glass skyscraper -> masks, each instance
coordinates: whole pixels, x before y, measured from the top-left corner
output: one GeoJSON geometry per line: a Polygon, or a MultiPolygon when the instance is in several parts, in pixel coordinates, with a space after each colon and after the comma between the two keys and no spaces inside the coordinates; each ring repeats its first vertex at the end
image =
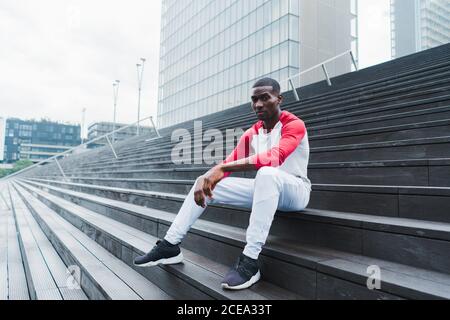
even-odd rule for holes
{"type": "Polygon", "coordinates": [[[450,0],[391,0],[391,30],[392,52],[392,57],[397,58],[423,50],[429,49],[450,42],[450,0]]]}
{"type": "MultiPolygon", "coordinates": [[[[356,0],[342,0],[328,1],[322,0],[163,0],[162,13],[160,65],[159,87],[158,126],[165,127],[248,102],[251,87],[258,78],[269,76],[282,81],[308,67],[351,48],[357,39],[356,28],[356,0]]],[[[342,67],[345,71],[350,71],[350,60],[342,67]]]]}

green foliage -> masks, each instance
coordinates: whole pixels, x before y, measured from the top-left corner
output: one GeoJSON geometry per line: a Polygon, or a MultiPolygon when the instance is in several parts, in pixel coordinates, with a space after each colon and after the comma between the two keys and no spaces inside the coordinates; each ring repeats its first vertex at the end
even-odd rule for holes
{"type": "Polygon", "coordinates": [[[0,169],[0,178],[2,178],[19,171],[24,169],[34,164],[33,163],[33,162],[29,160],[20,160],[15,163],[13,168],[11,169],[0,169]]]}

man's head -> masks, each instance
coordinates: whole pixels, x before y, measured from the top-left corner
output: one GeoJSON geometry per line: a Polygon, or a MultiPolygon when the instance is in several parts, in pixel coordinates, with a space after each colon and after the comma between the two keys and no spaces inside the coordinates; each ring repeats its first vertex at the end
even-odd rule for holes
{"type": "Polygon", "coordinates": [[[283,100],[279,83],[275,80],[270,78],[264,78],[257,81],[254,85],[251,93],[252,107],[257,116],[259,120],[266,121],[273,118],[276,115],[280,113],[280,106],[283,100]]]}

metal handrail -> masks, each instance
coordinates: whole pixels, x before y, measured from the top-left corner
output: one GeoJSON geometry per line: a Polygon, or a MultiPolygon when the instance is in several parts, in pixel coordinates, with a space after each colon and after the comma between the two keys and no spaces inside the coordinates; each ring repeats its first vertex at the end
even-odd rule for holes
{"type": "MultiPolygon", "coordinates": [[[[279,81],[280,85],[287,81],[287,88],[291,87],[295,97],[298,102],[300,100],[292,80],[317,68],[321,67],[325,69],[326,72],[324,65],[333,61],[339,58],[348,54],[350,55],[352,64],[355,68],[355,72],[359,70],[359,68],[353,53],[351,49],[344,52],[324,61],[305,70],[286,79],[279,81]]],[[[182,106],[160,114],[159,113],[158,117],[164,116],[166,115],[182,109],[187,106],[182,106]]],[[[331,82],[330,77],[326,75],[329,86],[331,82]]],[[[234,103],[241,103],[241,101],[238,101],[234,103]]]]}
{"type": "MultiPolygon", "coordinates": [[[[78,149],[88,145],[105,138],[109,140],[109,136],[116,133],[129,128],[138,124],[146,120],[150,119],[154,126],[153,117],[149,116],[138,121],[132,124],[125,126],[113,131],[96,138],[67,150],[42,161],[33,165],[23,169],[13,174],[7,176],[1,179],[0,181],[3,181],[30,170],[41,165],[53,161],[51,160],[56,160],[60,157],[70,153],[78,149]]],[[[118,157],[111,143],[110,146],[116,158],[118,157]]],[[[65,175],[59,163],[57,164],[64,177],[65,175]]],[[[158,138],[161,138],[157,129],[156,126],[154,128],[158,135],[158,138]]]]}
{"type": "Polygon", "coordinates": [[[350,55],[351,60],[356,72],[359,68],[353,53],[352,50],[348,50],[335,56],[309,68],[284,80],[279,83],[287,82],[287,87],[291,86],[291,88],[294,94],[296,101],[300,100],[298,93],[294,84],[293,79],[297,78],[307,73],[320,67],[322,67],[328,86],[332,86],[331,79],[326,68],[326,64],[331,62],[339,58],[348,54],[350,55]]]}

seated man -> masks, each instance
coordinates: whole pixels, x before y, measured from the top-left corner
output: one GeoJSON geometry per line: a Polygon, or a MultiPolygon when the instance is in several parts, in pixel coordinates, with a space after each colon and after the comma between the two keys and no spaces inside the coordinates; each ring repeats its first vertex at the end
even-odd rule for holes
{"type": "Polygon", "coordinates": [[[278,82],[268,77],[257,81],[252,90],[252,107],[259,120],[255,125],[244,133],[235,149],[224,162],[214,167],[198,179],[185,200],[178,214],[174,220],[163,241],[158,241],[156,246],[145,256],[137,257],[134,263],[138,266],[149,266],[180,263],[183,259],[179,245],[193,224],[201,215],[208,204],[225,204],[251,208],[251,214],[246,236],[247,245],[235,264],[222,281],[222,288],[235,290],[248,288],[261,278],[257,260],[268,235],[276,211],[299,211],[305,209],[309,202],[311,189],[311,183],[307,177],[307,169],[309,157],[309,145],[307,132],[304,122],[291,113],[279,109],[283,99],[280,93],[280,86],[278,82]],[[228,177],[231,173],[241,171],[257,171],[255,179],[228,177]]]}

